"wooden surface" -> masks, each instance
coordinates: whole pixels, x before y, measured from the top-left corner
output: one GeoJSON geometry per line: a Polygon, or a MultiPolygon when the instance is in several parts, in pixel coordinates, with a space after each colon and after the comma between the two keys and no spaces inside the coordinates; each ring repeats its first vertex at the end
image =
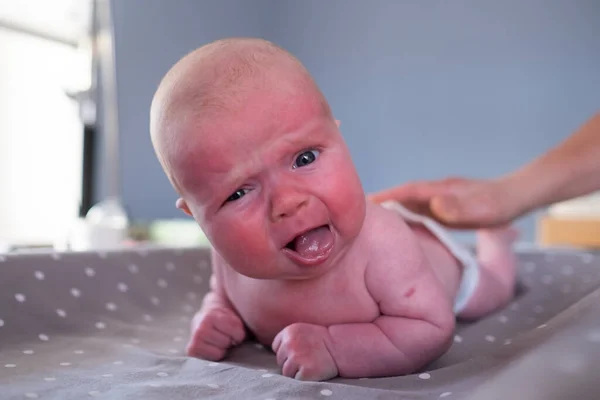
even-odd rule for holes
{"type": "Polygon", "coordinates": [[[600,219],[578,219],[558,218],[547,216],[543,216],[538,220],[537,235],[538,244],[552,246],[554,245],[565,246],[571,246],[587,248],[600,248],[600,219]]]}

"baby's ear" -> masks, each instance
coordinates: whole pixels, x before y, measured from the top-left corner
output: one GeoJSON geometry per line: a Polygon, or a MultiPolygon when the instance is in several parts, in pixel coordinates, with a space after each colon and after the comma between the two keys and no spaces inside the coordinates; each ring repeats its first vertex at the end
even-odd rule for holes
{"type": "Polygon", "coordinates": [[[187,204],[183,198],[178,198],[176,201],[176,207],[181,210],[186,214],[190,216],[192,216],[192,214],[187,204]]]}
{"type": "Polygon", "coordinates": [[[340,120],[337,120],[335,121],[338,128],[339,128],[341,123],[340,120]]]}

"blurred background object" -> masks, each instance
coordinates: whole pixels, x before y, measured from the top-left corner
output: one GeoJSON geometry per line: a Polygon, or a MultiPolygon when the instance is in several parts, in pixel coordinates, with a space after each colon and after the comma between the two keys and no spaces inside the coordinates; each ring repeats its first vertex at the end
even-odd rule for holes
{"type": "Polygon", "coordinates": [[[562,246],[582,248],[600,249],[600,191],[595,193],[555,204],[549,207],[547,214],[540,216],[538,224],[538,241],[545,246],[562,246]]]}

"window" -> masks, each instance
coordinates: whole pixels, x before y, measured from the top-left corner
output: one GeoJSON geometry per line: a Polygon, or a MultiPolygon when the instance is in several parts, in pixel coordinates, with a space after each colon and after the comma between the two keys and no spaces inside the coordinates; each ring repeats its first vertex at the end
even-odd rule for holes
{"type": "Polygon", "coordinates": [[[75,44],[87,30],[89,1],[0,0],[0,53],[2,57],[0,64],[0,252],[3,245],[51,245],[64,238],[70,223],[77,218],[81,187],[83,126],[79,116],[79,105],[65,93],[89,84],[89,65],[87,53],[75,44]]]}

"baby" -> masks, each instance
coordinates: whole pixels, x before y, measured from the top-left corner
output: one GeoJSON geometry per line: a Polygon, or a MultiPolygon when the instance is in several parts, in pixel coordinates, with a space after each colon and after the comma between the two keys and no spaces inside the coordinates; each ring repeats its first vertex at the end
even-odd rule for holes
{"type": "Polygon", "coordinates": [[[209,360],[222,360],[230,348],[244,341],[249,331],[263,344],[272,348],[284,376],[305,380],[325,380],[338,376],[349,378],[401,375],[415,372],[446,352],[451,343],[456,317],[479,318],[505,305],[514,294],[515,262],[511,249],[516,234],[510,229],[478,231],[477,260],[451,240],[438,225],[391,202],[382,206],[368,202],[347,148],[325,98],[305,68],[293,56],[266,40],[241,38],[215,41],[192,52],[174,65],[161,82],[152,103],[150,129],[154,148],[167,176],[178,193],[177,207],[196,219],[214,248],[211,287],[192,323],[192,334],[187,349],[189,355],[209,360]]]}

